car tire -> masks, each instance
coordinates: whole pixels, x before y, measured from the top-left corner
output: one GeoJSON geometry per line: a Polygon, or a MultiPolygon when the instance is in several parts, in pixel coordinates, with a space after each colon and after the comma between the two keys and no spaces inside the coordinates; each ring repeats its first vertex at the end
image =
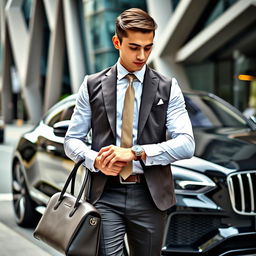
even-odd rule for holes
{"type": "Polygon", "coordinates": [[[16,161],[13,166],[12,179],[12,185],[13,203],[14,211],[16,219],[17,224],[23,227],[34,227],[37,222],[38,222],[40,215],[36,212],[34,202],[32,201],[28,192],[27,186],[22,166],[20,162],[16,161]]]}
{"type": "Polygon", "coordinates": [[[4,143],[4,132],[3,131],[1,132],[0,130],[0,143],[4,143]]]}

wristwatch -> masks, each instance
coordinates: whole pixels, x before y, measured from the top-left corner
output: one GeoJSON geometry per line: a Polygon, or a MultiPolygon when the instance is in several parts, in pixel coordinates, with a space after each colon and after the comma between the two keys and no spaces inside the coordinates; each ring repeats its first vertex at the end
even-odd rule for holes
{"type": "Polygon", "coordinates": [[[134,145],[131,149],[134,154],[136,158],[135,159],[136,161],[141,160],[143,152],[144,152],[144,149],[139,145],[134,145]]]}

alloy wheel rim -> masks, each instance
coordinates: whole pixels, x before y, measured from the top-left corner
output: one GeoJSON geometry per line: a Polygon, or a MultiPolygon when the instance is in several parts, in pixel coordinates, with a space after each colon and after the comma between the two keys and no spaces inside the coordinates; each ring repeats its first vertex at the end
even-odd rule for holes
{"type": "Polygon", "coordinates": [[[17,219],[20,223],[24,218],[26,203],[26,193],[25,178],[21,169],[21,165],[18,163],[17,162],[14,169],[13,178],[12,188],[13,194],[13,201],[14,209],[16,216],[17,219]]]}

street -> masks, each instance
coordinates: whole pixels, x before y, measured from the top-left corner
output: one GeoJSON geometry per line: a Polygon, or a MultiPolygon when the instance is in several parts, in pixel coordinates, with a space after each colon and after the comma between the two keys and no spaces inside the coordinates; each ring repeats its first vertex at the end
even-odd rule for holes
{"type": "Polygon", "coordinates": [[[38,253],[40,253],[40,256],[59,256],[62,255],[41,242],[36,240],[33,236],[33,229],[27,229],[19,227],[15,222],[15,219],[12,207],[11,182],[11,165],[12,155],[16,144],[21,134],[31,129],[32,125],[15,126],[17,125],[7,125],[5,131],[5,140],[3,144],[0,144],[0,210],[0,228],[1,232],[0,241],[0,245],[5,240],[11,243],[12,241],[16,244],[6,244],[6,249],[11,248],[10,251],[5,251],[2,247],[0,250],[0,256],[5,256],[13,255],[11,256],[22,255],[35,255],[39,256],[38,253]],[[19,248],[14,248],[20,245],[22,247],[19,254],[19,248]],[[29,252],[29,254],[24,251],[25,247],[29,252]],[[37,248],[43,249],[39,251],[36,251],[37,248]],[[8,239],[3,236],[8,235],[8,239]],[[21,238],[18,242],[17,238],[21,238]]]}

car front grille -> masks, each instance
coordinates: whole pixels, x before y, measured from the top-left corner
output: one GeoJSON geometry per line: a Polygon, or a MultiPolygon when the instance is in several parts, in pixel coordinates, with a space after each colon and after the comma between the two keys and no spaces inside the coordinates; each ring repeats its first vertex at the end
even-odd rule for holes
{"type": "Polygon", "coordinates": [[[256,215],[256,170],[252,170],[254,171],[239,172],[233,173],[229,175],[227,179],[229,192],[232,206],[233,210],[237,213],[243,215],[256,215]]]}
{"type": "Polygon", "coordinates": [[[207,235],[221,227],[221,219],[213,215],[191,214],[175,214],[170,217],[164,245],[169,246],[190,246],[197,242],[207,235]]]}

